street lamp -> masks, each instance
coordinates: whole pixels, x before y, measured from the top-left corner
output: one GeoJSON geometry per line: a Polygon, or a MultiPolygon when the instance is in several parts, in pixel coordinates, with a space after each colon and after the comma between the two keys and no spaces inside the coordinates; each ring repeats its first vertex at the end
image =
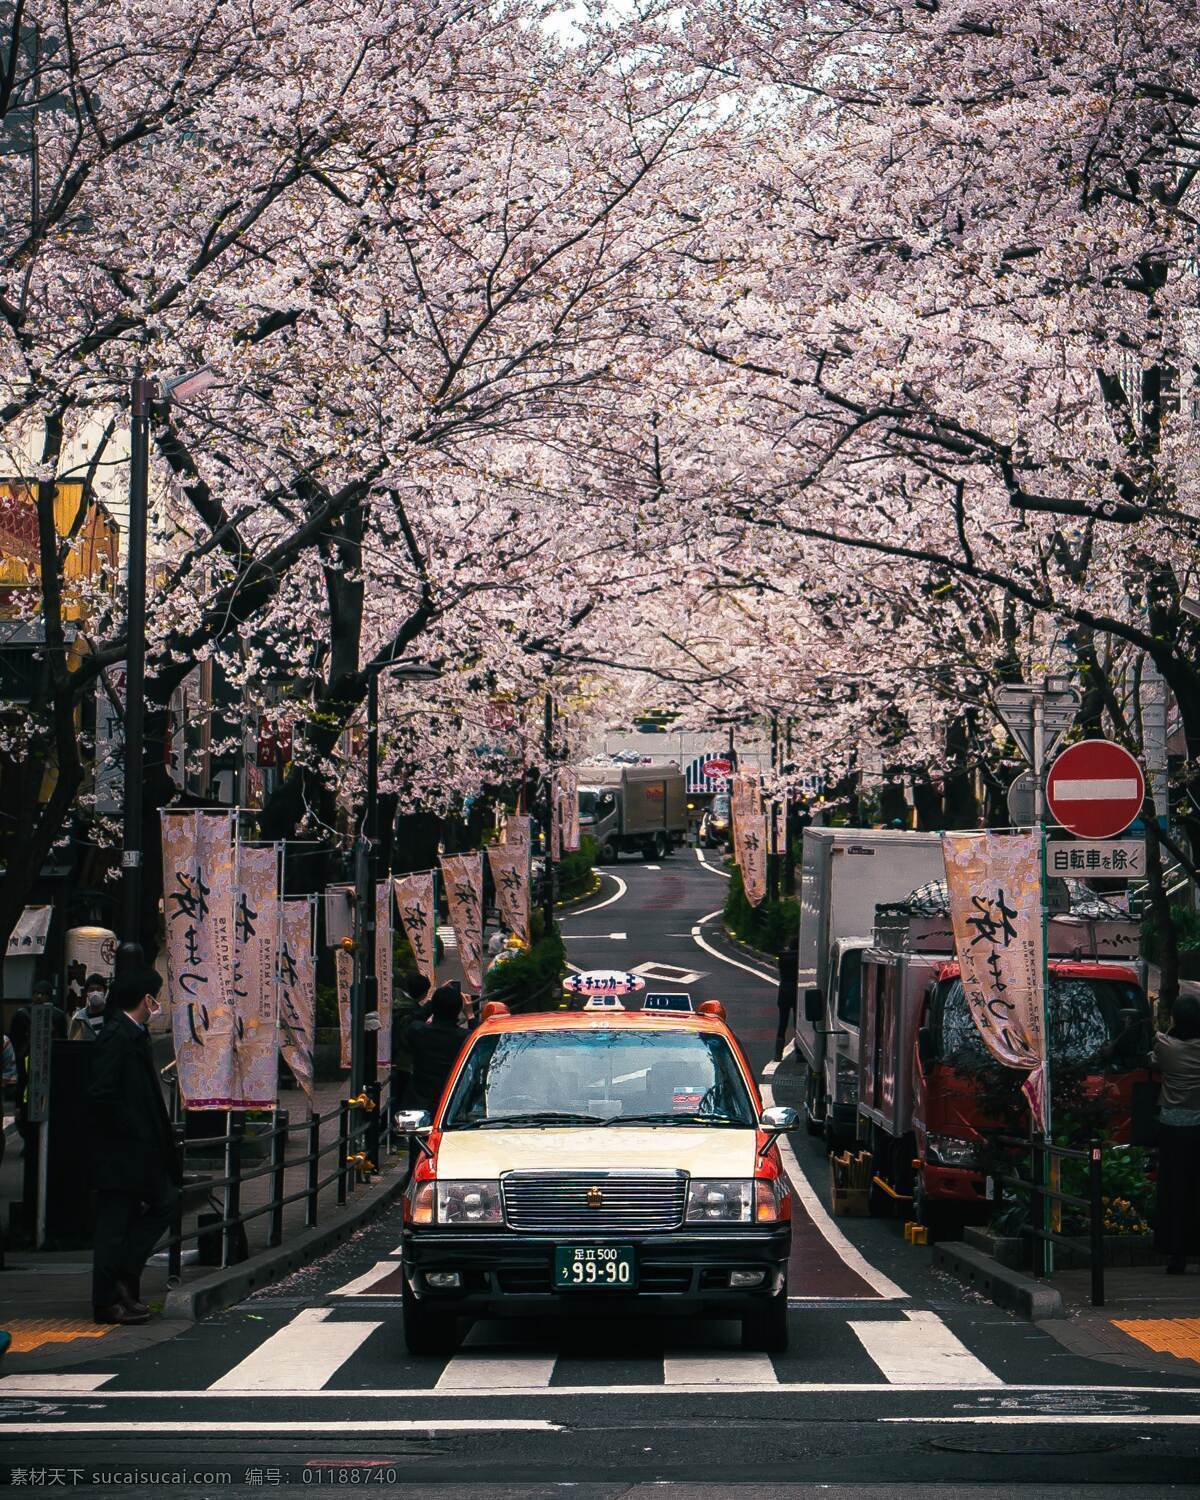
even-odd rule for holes
{"type": "Polygon", "coordinates": [[[131,381],[129,520],[127,539],[127,621],[121,912],[121,952],[127,966],[141,961],[141,909],[143,853],[143,810],[146,566],[149,474],[149,423],[154,402],[186,402],[216,383],[217,374],[206,366],[200,370],[171,381],[161,388],[157,381],[139,375],[131,381]]]}

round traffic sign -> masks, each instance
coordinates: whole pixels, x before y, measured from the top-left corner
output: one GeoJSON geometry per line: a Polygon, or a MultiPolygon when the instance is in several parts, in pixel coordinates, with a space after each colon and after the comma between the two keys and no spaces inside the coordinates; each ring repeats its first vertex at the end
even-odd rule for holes
{"type": "Polygon", "coordinates": [[[729,776],[733,768],[729,760],[721,758],[714,758],[705,762],[702,767],[703,775],[707,778],[717,779],[729,776]]]}
{"type": "Polygon", "coordinates": [[[1122,833],[1141,812],[1145,791],[1144,775],[1136,758],[1121,746],[1106,740],[1087,740],[1068,747],[1056,759],[1050,769],[1046,784],[1046,799],[1049,809],[1061,825],[1077,836],[1094,839],[1110,838],[1122,833]]]}

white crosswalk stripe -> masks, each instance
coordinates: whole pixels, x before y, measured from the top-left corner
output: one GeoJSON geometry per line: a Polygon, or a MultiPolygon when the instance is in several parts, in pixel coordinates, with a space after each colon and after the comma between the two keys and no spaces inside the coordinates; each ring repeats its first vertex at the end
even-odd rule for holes
{"type": "Polygon", "coordinates": [[[666,1355],[663,1360],[664,1384],[669,1385],[705,1385],[750,1384],[774,1385],[779,1383],[778,1375],[769,1355],[734,1351],[715,1351],[711,1354],[682,1356],[666,1355]]]}
{"type": "Polygon", "coordinates": [[[320,1390],[382,1324],[375,1322],[327,1321],[331,1309],[313,1308],[304,1310],[224,1375],[210,1385],[209,1390],[309,1391],[320,1390]]]}
{"type": "Polygon", "coordinates": [[[850,1321],[850,1326],[873,1361],[890,1383],[939,1386],[957,1385],[972,1386],[1004,1384],[951,1331],[936,1314],[930,1311],[907,1311],[903,1321],[886,1320],[850,1321]]]}
{"type": "Polygon", "coordinates": [[[457,940],[452,926],[446,925],[437,927],[437,936],[441,939],[444,948],[448,951],[457,949],[457,940]]]}
{"type": "Polygon", "coordinates": [[[526,1389],[549,1386],[557,1361],[557,1356],[536,1354],[522,1355],[465,1355],[456,1355],[449,1360],[437,1382],[435,1389],[442,1392],[526,1389]]]}

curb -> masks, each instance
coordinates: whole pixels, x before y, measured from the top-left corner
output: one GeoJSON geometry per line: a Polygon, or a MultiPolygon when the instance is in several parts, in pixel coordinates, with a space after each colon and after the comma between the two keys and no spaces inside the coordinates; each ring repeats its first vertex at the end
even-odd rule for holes
{"type": "Polygon", "coordinates": [[[1060,1291],[1001,1264],[986,1254],[960,1241],[936,1243],[933,1248],[933,1267],[948,1272],[987,1297],[998,1306],[1007,1308],[1032,1321],[1064,1318],[1066,1314],[1060,1291]]]}
{"type": "Polygon", "coordinates": [[[252,1292],[313,1261],[339,1245],[369,1220],[385,1210],[399,1197],[403,1173],[399,1165],[390,1169],[391,1180],[381,1182],[367,1190],[353,1207],[346,1210],[336,1222],[304,1230],[282,1246],[261,1252],[236,1265],[222,1269],[168,1291],[163,1313],[164,1320],[196,1321],[235,1304],[252,1292]]]}

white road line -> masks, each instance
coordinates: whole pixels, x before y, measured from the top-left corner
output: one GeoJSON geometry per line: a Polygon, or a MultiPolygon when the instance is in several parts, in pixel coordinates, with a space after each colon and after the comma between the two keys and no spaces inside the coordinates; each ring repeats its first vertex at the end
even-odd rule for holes
{"type": "Polygon", "coordinates": [[[731,872],[725,871],[715,866],[708,863],[706,856],[703,850],[697,847],[695,851],[698,860],[703,868],[709,872],[719,876],[728,880],[731,879],[731,872]]]}
{"type": "Polygon", "coordinates": [[[718,909],[701,918],[691,931],[692,940],[704,950],[723,962],[748,972],[766,983],[776,986],[778,982],[777,976],[769,975],[736,960],[729,958],[706,942],[702,934],[703,925],[714,918],[723,915],[718,909]]]}
{"type": "Polygon", "coordinates": [[[377,1261],[370,1270],[330,1293],[331,1296],[353,1296],[365,1294],[368,1288],[390,1275],[398,1269],[398,1262],[394,1260],[377,1261]]]}
{"type": "Polygon", "coordinates": [[[711,1355],[663,1356],[664,1383],[668,1386],[689,1386],[702,1383],[712,1386],[774,1386],[779,1383],[777,1374],[770,1358],[764,1354],[744,1352],[740,1353],[722,1353],[718,1358],[711,1355]]]}
{"type": "Polygon", "coordinates": [[[624,932],[612,932],[607,934],[583,933],[578,934],[572,933],[562,934],[566,940],[580,941],[626,940],[628,935],[624,932]]]}
{"type": "Polygon", "coordinates": [[[645,870],[656,871],[661,871],[661,865],[648,863],[644,865],[645,870]]]}
{"type": "Polygon", "coordinates": [[[484,1390],[540,1390],[548,1387],[556,1364],[556,1356],[530,1355],[457,1355],[447,1363],[435,1387],[438,1393],[478,1393],[484,1390]]]}
{"type": "Polygon", "coordinates": [[[762,1071],[762,1078],[766,1080],[772,1078],[782,1062],[791,1053],[795,1050],[795,1039],[793,1038],[785,1045],[782,1055],[779,1059],[774,1059],[765,1064],[762,1071]]]}
{"type": "Polygon", "coordinates": [[[0,1392],[46,1394],[89,1393],[99,1389],[108,1382],[116,1378],[115,1374],[67,1373],[15,1374],[0,1377],[0,1392]]]}
{"type": "Polygon", "coordinates": [[[98,1422],[62,1422],[46,1420],[36,1423],[5,1423],[4,1432],[48,1437],[58,1434],[121,1434],[154,1433],[205,1434],[248,1433],[351,1434],[375,1433],[388,1434],[417,1433],[433,1435],[443,1432],[563,1431],[561,1426],[544,1419],[431,1418],[427,1420],[264,1421],[252,1418],[214,1422],[160,1421],[98,1422]]]}
{"type": "Polygon", "coordinates": [[[1200,1425],[1200,1415],[1182,1414],[1146,1414],[1097,1412],[1093,1414],[1011,1414],[988,1411],[975,1416],[882,1417],[880,1421],[895,1423],[933,1423],[944,1424],[987,1423],[989,1429],[1012,1424],[1035,1425],[1200,1425]]]}
{"type": "MultiPolygon", "coordinates": [[[[783,1163],[797,1195],[814,1226],[843,1262],[856,1273],[884,1299],[892,1300],[906,1298],[907,1294],[898,1285],[868,1262],[834,1222],[809,1182],[792,1147],[786,1137],[780,1137],[778,1143],[783,1163]]],[[[773,1107],[774,1097],[770,1085],[764,1081],[760,1089],[765,1107],[773,1107]]]]}
{"type": "Polygon", "coordinates": [[[288,1325],[272,1335],[260,1346],[209,1387],[212,1392],[234,1390],[312,1392],[323,1388],[337,1371],[382,1324],[378,1322],[326,1322],[331,1308],[303,1309],[288,1325]]]}
{"type": "Polygon", "coordinates": [[[619,889],[615,894],[592,906],[567,913],[561,917],[559,921],[567,921],[579,916],[585,915],[613,904],[621,899],[627,893],[627,885],[621,878],[606,871],[600,871],[602,878],[613,880],[619,889]]]}
{"type": "Polygon", "coordinates": [[[890,1382],[908,1386],[928,1384],[942,1387],[956,1380],[973,1389],[988,1384],[999,1386],[1005,1383],[971,1353],[933,1311],[919,1310],[906,1312],[904,1321],[850,1321],[849,1326],[873,1361],[890,1382]]]}

